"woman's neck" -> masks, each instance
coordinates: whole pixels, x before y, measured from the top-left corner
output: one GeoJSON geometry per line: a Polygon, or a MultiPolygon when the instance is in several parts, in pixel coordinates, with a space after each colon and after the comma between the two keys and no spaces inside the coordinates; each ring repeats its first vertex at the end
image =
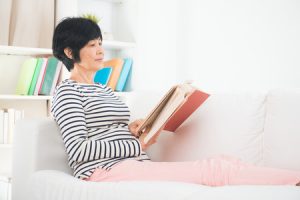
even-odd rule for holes
{"type": "Polygon", "coordinates": [[[94,78],[95,72],[86,70],[84,67],[75,64],[73,69],[71,70],[70,79],[73,80],[74,80],[79,83],[94,84],[94,78]]]}

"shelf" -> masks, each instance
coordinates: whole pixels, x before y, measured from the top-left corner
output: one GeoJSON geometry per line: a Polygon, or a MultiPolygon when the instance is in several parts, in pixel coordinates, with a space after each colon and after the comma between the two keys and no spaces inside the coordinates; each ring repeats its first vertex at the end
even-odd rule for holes
{"type": "Polygon", "coordinates": [[[97,1],[102,1],[110,3],[123,3],[124,0],[99,0],[97,1]]]}
{"type": "Polygon", "coordinates": [[[0,100],[51,100],[52,98],[52,96],[37,96],[31,95],[33,96],[27,95],[29,96],[23,95],[0,95],[0,100]]]}
{"type": "Polygon", "coordinates": [[[12,177],[10,173],[0,173],[0,182],[1,182],[9,183],[10,185],[12,177]]]}
{"type": "MultiPolygon", "coordinates": [[[[51,56],[52,54],[52,49],[40,48],[32,48],[24,47],[6,46],[0,45],[0,54],[5,55],[11,55],[28,56],[32,56],[36,55],[43,56],[51,56]]],[[[117,50],[118,49],[133,48],[136,46],[135,43],[129,42],[114,41],[106,40],[108,41],[103,41],[103,47],[109,49],[113,49],[117,50]]]]}
{"type": "Polygon", "coordinates": [[[17,55],[26,56],[39,55],[48,56],[52,55],[52,49],[40,48],[34,48],[22,47],[10,46],[6,46],[0,45],[0,54],[5,55],[17,55]]]}
{"type": "Polygon", "coordinates": [[[8,148],[8,149],[13,147],[13,145],[11,144],[0,144],[0,149],[7,148],[8,148]]]}
{"type": "Polygon", "coordinates": [[[103,43],[103,47],[109,49],[120,49],[133,48],[137,45],[135,43],[129,42],[114,41],[110,40],[106,40],[106,42],[104,39],[103,43]]]}
{"type": "MultiPolygon", "coordinates": [[[[27,95],[0,95],[0,100],[52,100],[52,96],[45,96],[39,95],[41,96],[37,96],[31,95],[33,96],[27,95]]],[[[118,96],[122,97],[127,96],[125,95],[129,93],[130,92],[114,92],[116,96],[118,96]]]]}

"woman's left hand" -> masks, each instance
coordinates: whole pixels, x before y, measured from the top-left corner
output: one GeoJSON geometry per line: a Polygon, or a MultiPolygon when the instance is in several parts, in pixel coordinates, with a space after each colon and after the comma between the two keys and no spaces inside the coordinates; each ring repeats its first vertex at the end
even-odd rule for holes
{"type": "Polygon", "coordinates": [[[129,130],[132,134],[133,135],[136,137],[139,137],[139,133],[137,131],[140,126],[144,121],[144,119],[139,119],[134,121],[128,125],[129,130]]]}

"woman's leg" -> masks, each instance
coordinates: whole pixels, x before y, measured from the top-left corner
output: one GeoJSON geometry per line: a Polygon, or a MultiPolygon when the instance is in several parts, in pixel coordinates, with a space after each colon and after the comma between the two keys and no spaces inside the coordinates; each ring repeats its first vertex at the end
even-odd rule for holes
{"type": "Polygon", "coordinates": [[[300,172],[269,168],[264,168],[242,163],[240,160],[234,158],[223,156],[220,157],[205,159],[201,161],[189,162],[142,162],[131,160],[124,161],[113,167],[109,172],[98,168],[88,180],[91,181],[175,181],[193,183],[212,186],[235,185],[296,185],[300,180],[300,172]]]}

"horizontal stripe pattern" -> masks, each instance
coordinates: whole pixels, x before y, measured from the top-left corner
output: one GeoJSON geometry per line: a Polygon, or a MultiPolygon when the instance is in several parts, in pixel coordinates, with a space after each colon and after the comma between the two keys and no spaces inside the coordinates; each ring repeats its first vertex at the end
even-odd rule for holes
{"type": "Polygon", "coordinates": [[[108,170],[115,164],[125,159],[132,159],[140,161],[149,160],[148,156],[142,151],[139,141],[129,132],[128,125],[130,117],[130,113],[128,107],[114,94],[110,88],[100,84],[80,84],[75,81],[67,79],[62,82],[56,89],[52,103],[51,111],[59,127],[68,157],[70,166],[74,172],[74,176],[78,178],[88,178],[93,172],[98,167],[108,170]]]}

